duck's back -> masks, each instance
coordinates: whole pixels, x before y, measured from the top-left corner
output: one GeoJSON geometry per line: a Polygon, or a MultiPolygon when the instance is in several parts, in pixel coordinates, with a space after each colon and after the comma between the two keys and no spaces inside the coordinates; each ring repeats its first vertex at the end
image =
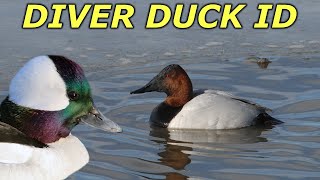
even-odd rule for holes
{"type": "Polygon", "coordinates": [[[169,128],[174,128],[181,129],[179,128],[190,129],[231,129],[244,127],[252,125],[254,123],[254,119],[261,113],[265,112],[266,108],[246,100],[238,98],[230,94],[226,93],[222,91],[210,90],[206,90],[201,92],[195,92],[195,96],[192,100],[185,104],[179,113],[173,118],[168,127],[169,128]]]}
{"type": "Polygon", "coordinates": [[[32,146],[13,143],[0,143],[0,175],[1,179],[64,179],[82,167],[88,162],[89,158],[88,154],[84,146],[79,139],[71,135],[67,137],[60,140],[54,143],[49,144],[48,143],[49,147],[41,148],[37,148],[32,146]]]}

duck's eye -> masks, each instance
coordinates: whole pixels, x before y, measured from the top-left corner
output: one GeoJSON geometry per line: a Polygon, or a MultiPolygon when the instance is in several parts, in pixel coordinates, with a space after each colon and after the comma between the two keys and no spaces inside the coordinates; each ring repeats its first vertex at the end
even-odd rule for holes
{"type": "Polygon", "coordinates": [[[79,98],[79,94],[74,91],[71,91],[67,93],[68,96],[70,100],[74,101],[78,99],[79,98]]]}

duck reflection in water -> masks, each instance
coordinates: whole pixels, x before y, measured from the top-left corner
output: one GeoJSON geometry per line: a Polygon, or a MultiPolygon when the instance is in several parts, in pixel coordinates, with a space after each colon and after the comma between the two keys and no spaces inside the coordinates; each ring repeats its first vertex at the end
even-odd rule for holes
{"type": "Polygon", "coordinates": [[[157,126],[153,126],[151,125],[150,135],[151,137],[155,137],[158,139],[152,141],[159,143],[164,145],[164,150],[162,149],[160,150],[162,151],[157,154],[162,158],[160,158],[161,164],[171,167],[176,170],[178,171],[174,172],[169,172],[165,174],[167,180],[181,180],[188,179],[188,176],[183,175],[178,172],[184,170],[185,166],[189,164],[191,161],[190,157],[189,159],[190,154],[185,153],[186,151],[190,151],[194,150],[190,147],[186,146],[175,145],[171,143],[178,142],[180,141],[175,141],[170,139],[170,133],[168,129],[166,128],[161,128],[157,126]]]}
{"type": "MultiPolygon", "coordinates": [[[[269,130],[262,127],[250,127],[238,129],[228,130],[169,130],[166,128],[157,127],[151,125],[150,135],[153,141],[163,145],[164,148],[159,150],[161,151],[158,154],[160,157],[161,164],[168,166],[172,168],[176,171],[166,173],[165,175],[167,180],[171,180],[189,179],[187,172],[188,171],[184,171],[187,165],[192,162],[193,151],[197,154],[201,153],[202,148],[206,148],[212,149],[215,145],[228,144],[249,144],[268,141],[265,137],[261,137],[262,132],[269,130]]],[[[224,150],[228,150],[227,148],[224,150]]]]}

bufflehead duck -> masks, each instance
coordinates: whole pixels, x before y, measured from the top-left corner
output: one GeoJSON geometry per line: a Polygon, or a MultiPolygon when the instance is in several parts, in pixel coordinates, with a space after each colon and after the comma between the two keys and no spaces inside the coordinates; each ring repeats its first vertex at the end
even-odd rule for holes
{"type": "Polygon", "coordinates": [[[165,92],[167,96],[164,102],[161,103],[153,109],[150,118],[152,125],[176,129],[232,129],[245,127],[260,124],[270,126],[281,123],[282,122],[270,116],[267,112],[272,110],[255,103],[235,96],[225,92],[217,90],[201,90],[193,91],[192,83],[189,77],[183,68],[175,63],[166,67],[148,83],[143,87],[131,92],[131,94],[136,94],[155,91],[160,92],[165,92]]]}
{"type": "Polygon", "coordinates": [[[104,116],[94,105],[89,84],[81,67],[77,64],[66,57],[50,55],[36,57],[27,62],[18,72],[12,80],[9,89],[9,94],[2,102],[0,108],[0,175],[2,179],[64,179],[85,165],[89,160],[89,156],[87,151],[81,141],[70,133],[73,128],[81,122],[85,123],[103,130],[111,132],[122,132],[121,128],[115,123],[104,116]]]}

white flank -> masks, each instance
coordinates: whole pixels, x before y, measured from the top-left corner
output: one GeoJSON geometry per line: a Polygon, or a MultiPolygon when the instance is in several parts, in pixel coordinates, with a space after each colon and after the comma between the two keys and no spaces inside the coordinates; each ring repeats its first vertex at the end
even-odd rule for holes
{"type": "Polygon", "coordinates": [[[89,156],[86,149],[79,139],[75,137],[70,134],[67,138],[62,138],[58,141],[54,143],[49,144],[49,148],[37,148],[29,146],[17,144],[9,143],[0,143],[0,175],[1,179],[11,180],[22,179],[24,180],[29,179],[39,179],[43,180],[50,179],[64,179],[87,164],[89,160],[89,156]]]}
{"type": "Polygon", "coordinates": [[[39,56],[32,59],[23,66],[18,72],[12,80],[10,85],[9,92],[9,99],[18,105],[34,109],[50,111],[56,111],[61,110],[67,107],[69,103],[69,99],[66,95],[66,86],[64,82],[51,59],[47,56],[39,56]]]}
{"type": "Polygon", "coordinates": [[[210,90],[206,90],[203,94],[198,95],[186,104],[184,106],[180,112],[173,118],[168,127],[168,128],[179,129],[231,129],[240,128],[252,125],[254,118],[262,111],[257,107],[263,108],[263,107],[246,103],[234,99],[233,100],[234,96],[225,92],[221,91],[210,90]]]}

